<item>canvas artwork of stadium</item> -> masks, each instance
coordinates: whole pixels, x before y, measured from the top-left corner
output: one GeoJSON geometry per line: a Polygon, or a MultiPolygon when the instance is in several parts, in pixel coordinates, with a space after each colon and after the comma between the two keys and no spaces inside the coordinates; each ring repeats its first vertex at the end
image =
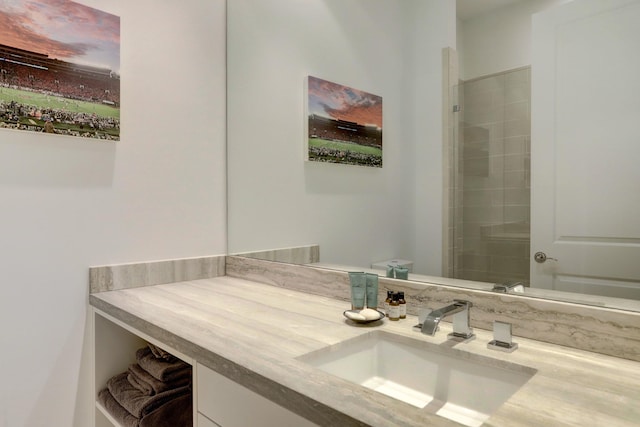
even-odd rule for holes
{"type": "Polygon", "coordinates": [[[308,135],[307,160],[311,161],[335,163],[374,167],[382,167],[382,97],[335,83],[309,76],[307,84],[308,102],[308,135]]]}
{"type": "Polygon", "coordinates": [[[113,141],[119,141],[120,135],[120,17],[67,0],[1,0],[0,5],[0,129],[8,129],[113,141]]]}

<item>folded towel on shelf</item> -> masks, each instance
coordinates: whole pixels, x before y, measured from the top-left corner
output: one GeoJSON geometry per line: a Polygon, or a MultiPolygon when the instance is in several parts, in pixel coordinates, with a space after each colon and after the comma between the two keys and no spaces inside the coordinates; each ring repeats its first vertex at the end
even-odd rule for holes
{"type": "Polygon", "coordinates": [[[188,394],[177,398],[166,403],[154,411],[142,418],[139,425],[141,427],[193,427],[193,409],[192,405],[193,399],[192,394],[188,394]]]}
{"type": "Polygon", "coordinates": [[[164,350],[148,342],[148,346],[154,356],[157,358],[163,359],[167,361],[172,362],[176,360],[176,358],[172,355],[164,350]]]}
{"type": "Polygon", "coordinates": [[[123,426],[121,427],[138,427],[140,420],[132,415],[115,400],[109,390],[105,388],[98,393],[98,400],[111,416],[123,426]]]}
{"type": "Polygon", "coordinates": [[[191,386],[185,386],[169,390],[150,396],[144,394],[130,383],[127,379],[128,373],[124,372],[113,377],[107,383],[107,388],[117,403],[135,417],[139,419],[152,412],[169,401],[178,397],[191,393],[191,386]]]}
{"type": "Polygon", "coordinates": [[[171,361],[167,361],[163,359],[156,358],[148,347],[137,350],[136,355],[137,361],[141,368],[146,371],[155,378],[160,381],[169,382],[184,375],[185,370],[190,372],[190,365],[178,359],[171,361]]]}
{"type": "Polygon", "coordinates": [[[178,371],[176,373],[177,375],[173,375],[171,381],[167,382],[160,381],[143,369],[137,364],[131,364],[128,369],[127,379],[133,386],[144,394],[150,396],[172,389],[187,385],[191,383],[192,377],[191,370],[189,369],[178,371]]]}

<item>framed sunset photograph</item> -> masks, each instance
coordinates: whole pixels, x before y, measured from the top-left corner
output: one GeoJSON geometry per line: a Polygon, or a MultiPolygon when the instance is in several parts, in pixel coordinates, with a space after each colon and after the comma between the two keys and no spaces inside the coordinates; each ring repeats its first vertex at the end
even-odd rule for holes
{"type": "Polygon", "coordinates": [[[120,140],[120,17],[68,0],[2,0],[0,4],[0,129],[26,131],[112,141],[120,140]]]}
{"type": "Polygon", "coordinates": [[[307,85],[308,113],[306,155],[307,161],[336,163],[372,167],[382,167],[382,97],[360,90],[308,75],[307,85]]]}

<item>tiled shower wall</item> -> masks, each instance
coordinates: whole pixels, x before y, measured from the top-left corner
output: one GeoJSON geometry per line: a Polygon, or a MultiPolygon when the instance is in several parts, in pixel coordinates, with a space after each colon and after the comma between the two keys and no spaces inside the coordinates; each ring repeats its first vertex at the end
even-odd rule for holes
{"type": "Polygon", "coordinates": [[[456,225],[454,274],[456,278],[496,283],[513,280],[529,281],[530,203],[530,86],[530,68],[527,67],[465,82],[459,87],[458,94],[461,110],[458,114],[458,155],[454,217],[456,225]]]}

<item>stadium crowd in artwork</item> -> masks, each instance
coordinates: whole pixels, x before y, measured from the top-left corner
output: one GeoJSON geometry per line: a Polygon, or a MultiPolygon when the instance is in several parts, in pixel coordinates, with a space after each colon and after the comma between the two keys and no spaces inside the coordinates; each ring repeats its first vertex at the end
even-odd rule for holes
{"type": "Polygon", "coordinates": [[[309,118],[309,159],[316,161],[378,167],[382,167],[382,131],[376,127],[361,125],[350,121],[332,119],[312,114],[309,118]]]}
{"type": "Polygon", "coordinates": [[[46,55],[4,45],[0,45],[0,128],[5,128],[58,134],[107,140],[119,140],[120,134],[120,77],[108,69],[81,65],[50,58],[46,55]]]}

